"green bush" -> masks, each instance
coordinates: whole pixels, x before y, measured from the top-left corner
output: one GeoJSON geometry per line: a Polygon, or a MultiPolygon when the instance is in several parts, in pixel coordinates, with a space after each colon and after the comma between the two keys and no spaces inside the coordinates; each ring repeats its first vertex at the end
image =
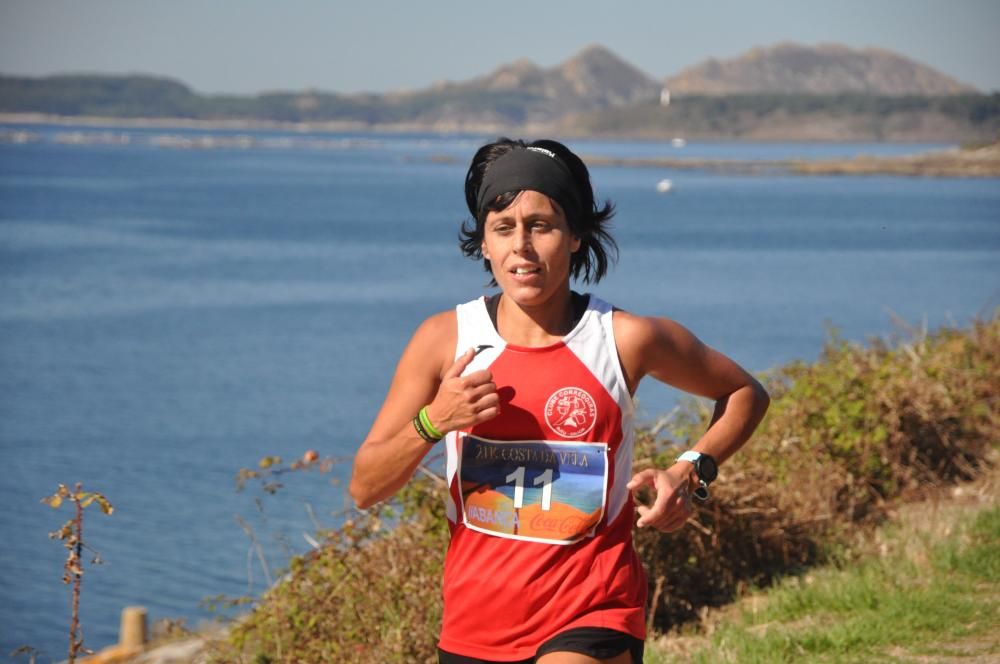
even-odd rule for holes
{"type": "MultiPolygon", "coordinates": [[[[1000,438],[996,404],[1000,374],[1000,318],[975,323],[967,330],[947,329],[890,344],[875,339],[866,345],[850,344],[832,333],[817,363],[794,362],[771,373],[766,382],[773,404],[750,444],[725,465],[710,502],[685,529],[666,535],[638,530],[634,539],[649,573],[654,626],[663,629],[696,616],[699,608],[730,602],[744,585],[766,585],[777,575],[822,561],[829,552],[850,541],[854,533],[879,521],[892,500],[917,497],[926,489],[975,476],[1000,438]]],[[[639,466],[667,464],[680,449],[687,449],[707,426],[711,412],[695,404],[687,408],[665,437],[640,436],[639,466]]]]}

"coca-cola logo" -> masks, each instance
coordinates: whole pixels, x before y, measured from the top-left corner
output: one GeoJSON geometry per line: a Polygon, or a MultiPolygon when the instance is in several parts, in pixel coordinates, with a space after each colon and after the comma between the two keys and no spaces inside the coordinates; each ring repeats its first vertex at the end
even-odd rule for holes
{"type": "Polygon", "coordinates": [[[550,428],[564,438],[578,438],[588,433],[594,426],[596,422],[597,409],[595,400],[585,391],[579,388],[571,387],[565,387],[558,390],[549,397],[545,407],[545,419],[550,428]]]}
{"type": "Polygon", "coordinates": [[[578,516],[570,516],[563,518],[556,518],[549,516],[544,513],[539,513],[531,518],[529,525],[533,532],[547,532],[564,536],[572,536],[582,533],[589,525],[587,520],[578,516]]]}

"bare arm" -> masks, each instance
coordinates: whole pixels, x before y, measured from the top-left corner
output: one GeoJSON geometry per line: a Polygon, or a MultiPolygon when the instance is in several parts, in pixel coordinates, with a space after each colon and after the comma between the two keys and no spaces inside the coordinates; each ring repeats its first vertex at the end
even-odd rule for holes
{"type": "MultiPolygon", "coordinates": [[[[716,406],[710,426],[692,449],[712,456],[721,464],[746,443],[767,410],[769,397],[760,383],[733,361],[703,343],[689,331],[677,323],[666,318],[646,318],[616,311],[614,321],[616,338],[623,367],[633,391],[645,375],[688,392],[716,400],[716,406]]],[[[632,490],[646,483],[656,489],[657,497],[653,506],[637,508],[640,514],[639,527],[650,525],[666,531],[680,528],[692,512],[687,492],[694,468],[687,462],[679,462],[667,469],[650,469],[636,474],[628,485],[632,490]]]]}
{"type": "Polygon", "coordinates": [[[394,495],[410,478],[432,446],[417,433],[411,422],[424,405],[432,422],[442,433],[463,428],[496,417],[499,400],[489,371],[477,371],[463,377],[462,373],[475,355],[471,350],[454,360],[456,329],[454,312],[446,312],[429,318],[416,331],[403,353],[384,402],[368,434],[356,454],[350,486],[350,493],[359,507],[364,508],[394,495]]]}

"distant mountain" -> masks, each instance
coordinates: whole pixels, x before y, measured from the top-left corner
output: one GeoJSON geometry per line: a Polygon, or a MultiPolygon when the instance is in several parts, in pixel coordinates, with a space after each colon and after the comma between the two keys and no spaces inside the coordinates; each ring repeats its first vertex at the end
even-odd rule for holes
{"type": "Polygon", "coordinates": [[[889,96],[916,95],[930,96],[975,93],[979,91],[929,67],[901,55],[885,50],[873,48],[858,50],[835,44],[808,46],[791,43],[783,43],[774,46],[754,48],[742,56],[725,60],[709,59],[666,79],[665,84],[672,94],[703,95],[760,94],[772,93],[795,94],[825,94],[858,93],[889,96]]]}
{"type": "Polygon", "coordinates": [[[982,95],[944,75],[897,54],[872,49],[860,51],[833,45],[812,47],[785,44],[753,50],[737,59],[702,63],[666,80],[672,98],[668,106],[660,102],[662,84],[600,45],[590,46],[564,62],[547,69],[523,58],[485,75],[461,82],[441,82],[423,89],[376,94],[344,94],[312,90],[276,92],[251,96],[198,94],[179,81],[149,76],[68,75],[35,78],[0,75],[0,112],[49,116],[101,116],[114,119],[155,119],[168,123],[179,119],[231,123],[295,123],[330,130],[378,129],[532,135],[719,138],[765,140],[993,140],[1000,131],[1000,94],[982,95]]]}
{"type": "Polygon", "coordinates": [[[388,125],[431,130],[503,130],[508,128],[551,124],[572,113],[604,110],[658,98],[661,84],[602,46],[593,45],[553,68],[541,68],[526,58],[503,66],[489,74],[462,82],[442,82],[425,89],[377,94],[344,94],[317,91],[275,92],[253,96],[199,95],[178,81],[150,76],[71,75],[36,78],[0,76],[0,112],[31,112],[73,116],[82,115],[135,118],[140,117],[321,123],[342,123],[354,126],[388,125]]]}
{"type": "Polygon", "coordinates": [[[556,68],[553,73],[569,84],[573,92],[578,98],[589,101],[600,107],[615,107],[658,98],[661,86],[658,81],[651,78],[607,49],[599,45],[591,45],[572,58],[556,68]]]}
{"type": "Polygon", "coordinates": [[[153,110],[158,117],[195,117],[202,100],[184,84],[167,78],[140,75],[124,76],[90,75],[57,75],[37,78],[0,76],[0,112],[38,112],[60,115],[109,115],[123,117],[150,115],[153,110]]]}
{"type": "Polygon", "coordinates": [[[507,64],[486,75],[462,82],[439,83],[429,89],[385,95],[385,102],[392,106],[412,107],[422,101],[423,110],[412,121],[433,120],[438,123],[468,123],[472,114],[479,122],[536,124],[552,122],[570,113],[601,110],[658,98],[661,86],[659,82],[642,72],[602,46],[592,45],[561,64],[545,70],[526,58],[507,64]]]}

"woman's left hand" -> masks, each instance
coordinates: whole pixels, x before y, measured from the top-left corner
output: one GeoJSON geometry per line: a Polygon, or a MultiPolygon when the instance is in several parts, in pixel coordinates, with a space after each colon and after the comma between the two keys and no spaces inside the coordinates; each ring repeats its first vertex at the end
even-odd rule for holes
{"type": "Polygon", "coordinates": [[[656,495],[654,503],[650,506],[640,505],[636,508],[640,516],[637,522],[638,527],[652,526],[664,532],[669,532],[679,529],[690,517],[694,511],[691,501],[690,488],[690,479],[691,467],[687,462],[676,463],[666,470],[648,469],[635,474],[627,485],[628,489],[634,491],[645,485],[652,487],[656,495]]]}

